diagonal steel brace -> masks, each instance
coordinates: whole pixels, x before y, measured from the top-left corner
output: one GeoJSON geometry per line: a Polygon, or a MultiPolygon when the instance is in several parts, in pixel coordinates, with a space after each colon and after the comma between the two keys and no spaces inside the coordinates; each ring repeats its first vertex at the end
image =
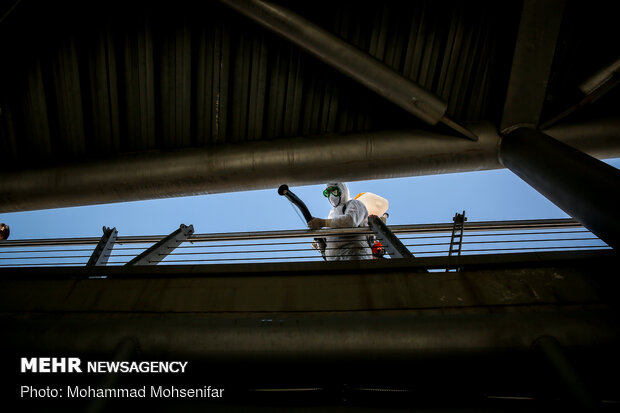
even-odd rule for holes
{"type": "Polygon", "coordinates": [[[181,224],[179,228],[161,240],[124,265],[155,265],[159,263],[183,242],[193,235],[194,231],[193,225],[188,226],[181,224]]]}
{"type": "Polygon", "coordinates": [[[87,263],[86,266],[105,266],[107,263],[111,252],[114,246],[118,233],[117,228],[110,228],[103,226],[103,234],[87,263]]]}

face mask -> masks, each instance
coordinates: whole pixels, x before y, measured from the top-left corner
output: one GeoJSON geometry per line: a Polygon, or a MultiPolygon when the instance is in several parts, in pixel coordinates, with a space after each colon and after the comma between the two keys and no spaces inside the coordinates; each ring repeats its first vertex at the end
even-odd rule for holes
{"type": "Polygon", "coordinates": [[[330,194],[329,199],[330,204],[334,207],[336,207],[340,204],[341,200],[341,198],[340,196],[336,196],[332,194],[330,194]]]}

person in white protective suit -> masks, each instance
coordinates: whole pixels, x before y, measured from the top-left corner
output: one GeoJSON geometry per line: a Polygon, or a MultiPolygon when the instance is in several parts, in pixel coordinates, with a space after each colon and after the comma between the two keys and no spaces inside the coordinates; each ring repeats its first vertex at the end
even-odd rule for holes
{"type": "MultiPolygon", "coordinates": [[[[368,227],[368,212],[366,206],[361,202],[355,199],[351,199],[349,189],[345,183],[328,183],[323,193],[333,207],[327,219],[315,218],[308,222],[309,229],[319,229],[324,227],[333,228],[368,227]]],[[[347,235],[326,237],[325,257],[327,261],[372,259],[372,252],[369,246],[366,235],[361,234],[359,235],[347,235]]]]}

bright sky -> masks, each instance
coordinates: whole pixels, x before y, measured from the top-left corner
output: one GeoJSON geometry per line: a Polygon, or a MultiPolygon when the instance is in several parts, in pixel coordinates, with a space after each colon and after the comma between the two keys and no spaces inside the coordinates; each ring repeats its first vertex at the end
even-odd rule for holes
{"type": "MultiPolygon", "coordinates": [[[[177,229],[180,224],[193,225],[196,233],[263,231],[307,228],[288,200],[278,195],[276,186],[273,189],[111,204],[0,214],[0,221],[9,224],[11,231],[10,240],[39,238],[100,237],[103,226],[116,227],[120,236],[139,235],[166,235],[177,229]]],[[[388,199],[390,203],[388,225],[452,222],[453,214],[465,210],[469,221],[566,218],[566,214],[508,170],[497,170],[382,180],[348,182],[352,197],[361,192],[371,192],[388,199]]],[[[304,201],[314,216],[326,217],[331,207],[322,194],[324,184],[289,188],[304,201]]],[[[604,161],[620,170],[620,158],[604,161]]]]}

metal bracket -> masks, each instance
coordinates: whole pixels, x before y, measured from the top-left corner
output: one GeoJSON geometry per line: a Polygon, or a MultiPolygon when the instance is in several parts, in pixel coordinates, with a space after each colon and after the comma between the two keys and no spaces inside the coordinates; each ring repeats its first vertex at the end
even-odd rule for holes
{"type": "Polygon", "coordinates": [[[86,266],[104,266],[107,264],[109,256],[112,250],[118,234],[117,228],[110,228],[103,226],[103,234],[87,263],[86,266]]]}
{"type": "Polygon", "coordinates": [[[194,231],[193,225],[188,226],[181,224],[179,228],[166,237],[149,248],[126,264],[124,265],[156,265],[161,261],[183,242],[193,235],[194,231]]]}
{"type": "Polygon", "coordinates": [[[371,215],[368,219],[369,225],[377,238],[384,246],[391,258],[414,258],[414,256],[406,247],[389,229],[377,216],[371,215]]]}

